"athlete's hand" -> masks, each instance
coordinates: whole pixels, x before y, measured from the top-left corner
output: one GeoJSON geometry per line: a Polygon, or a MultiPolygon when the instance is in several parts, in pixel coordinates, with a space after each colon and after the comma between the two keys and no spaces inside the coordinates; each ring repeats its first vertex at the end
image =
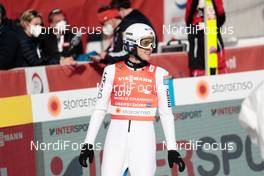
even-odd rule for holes
{"type": "Polygon", "coordinates": [[[175,150],[169,150],[168,153],[168,157],[169,167],[171,168],[173,167],[173,163],[176,163],[178,166],[179,171],[182,172],[183,172],[185,168],[185,164],[181,157],[181,155],[175,150]]]}
{"type": "Polygon", "coordinates": [[[89,166],[87,164],[87,160],[89,157],[89,163],[92,163],[93,162],[94,154],[93,145],[85,143],[83,147],[80,154],[79,159],[80,164],[84,167],[85,167],[89,166]]]}

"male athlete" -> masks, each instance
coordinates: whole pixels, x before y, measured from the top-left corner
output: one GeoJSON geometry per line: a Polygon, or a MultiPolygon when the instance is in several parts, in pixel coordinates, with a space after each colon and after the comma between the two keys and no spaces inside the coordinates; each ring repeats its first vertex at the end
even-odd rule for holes
{"type": "Polygon", "coordinates": [[[134,23],[125,30],[123,38],[124,42],[124,48],[130,55],[129,59],[106,67],[104,71],[99,89],[96,106],[91,118],[84,146],[81,152],[79,159],[80,163],[83,167],[88,167],[86,162],[89,157],[90,164],[93,160],[94,154],[93,147],[96,136],[102,123],[110,101],[111,117],[111,122],[107,134],[104,149],[101,171],[101,176],[121,176],[128,167],[131,176],[154,176],[156,168],[156,145],[154,127],[153,121],[155,120],[156,111],[158,110],[165,136],[167,145],[169,166],[173,168],[173,163],[177,164],[181,172],[185,169],[185,165],[180,155],[176,150],[175,132],[174,125],[174,117],[172,113],[168,99],[168,87],[163,82],[164,77],[168,75],[167,71],[159,67],[149,64],[150,55],[155,45],[155,35],[153,29],[148,25],[141,23],[134,23]]]}

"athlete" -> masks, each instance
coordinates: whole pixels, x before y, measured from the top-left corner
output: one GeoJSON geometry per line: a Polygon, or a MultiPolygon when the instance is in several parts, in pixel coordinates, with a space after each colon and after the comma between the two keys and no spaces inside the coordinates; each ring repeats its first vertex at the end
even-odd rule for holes
{"type": "Polygon", "coordinates": [[[153,29],[148,25],[141,23],[134,23],[126,29],[123,37],[125,50],[130,54],[129,59],[106,67],[104,71],[99,89],[96,106],[91,118],[90,123],[84,145],[79,158],[80,164],[84,167],[88,167],[86,162],[88,158],[90,163],[93,161],[94,155],[93,147],[96,136],[102,123],[110,101],[111,121],[106,137],[101,170],[101,176],[121,176],[128,167],[131,176],[154,176],[156,168],[156,145],[154,127],[153,121],[155,120],[156,111],[158,110],[165,136],[168,152],[168,161],[171,168],[173,167],[173,163],[177,163],[180,173],[185,169],[185,165],[180,155],[176,150],[175,132],[174,125],[174,117],[171,110],[168,98],[168,87],[163,82],[163,78],[168,75],[167,71],[159,67],[149,64],[150,55],[155,45],[155,35],[153,29]]]}

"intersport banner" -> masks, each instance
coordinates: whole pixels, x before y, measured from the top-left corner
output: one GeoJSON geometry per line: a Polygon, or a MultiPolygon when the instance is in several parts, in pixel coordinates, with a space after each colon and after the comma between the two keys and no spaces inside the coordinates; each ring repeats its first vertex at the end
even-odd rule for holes
{"type": "MultiPolygon", "coordinates": [[[[157,147],[157,169],[155,175],[159,176],[168,175],[172,176],[181,175],[195,176],[218,175],[264,175],[264,164],[261,160],[260,154],[257,147],[251,144],[251,141],[239,124],[238,117],[242,100],[235,100],[233,101],[223,101],[215,103],[210,103],[181,106],[176,107],[173,111],[175,122],[176,135],[178,151],[180,152],[186,164],[186,170],[180,174],[176,168],[171,169],[168,167],[167,158],[166,144],[159,118],[154,122],[155,128],[157,147]]],[[[90,116],[78,117],[71,119],[43,122],[35,124],[35,133],[38,134],[31,146],[37,154],[37,175],[83,175],[100,176],[100,168],[103,155],[103,150],[105,138],[110,122],[109,116],[106,116],[101,127],[95,143],[95,161],[86,168],[82,168],[78,162],[78,157],[80,150],[80,146],[84,141],[89,125],[90,116]]]]}

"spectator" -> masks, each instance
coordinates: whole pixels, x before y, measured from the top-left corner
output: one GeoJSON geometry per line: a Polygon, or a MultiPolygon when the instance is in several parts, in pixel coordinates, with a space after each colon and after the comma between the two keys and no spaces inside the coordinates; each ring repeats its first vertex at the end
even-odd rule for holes
{"type": "MultiPolygon", "coordinates": [[[[188,35],[188,39],[190,46],[188,55],[189,61],[188,59],[191,76],[200,76],[205,75],[205,54],[204,49],[205,45],[204,40],[204,25],[205,27],[204,18],[204,14],[205,0],[187,0],[187,3],[185,19],[187,27],[190,27],[191,29],[188,35]]],[[[223,5],[222,0],[213,0],[214,9],[216,13],[217,23],[217,30],[218,46],[217,50],[218,58],[218,73],[224,73],[226,70],[224,55],[224,46],[220,31],[220,29],[223,25],[225,21],[225,14],[223,5]]]]}
{"type": "Polygon", "coordinates": [[[20,20],[20,26],[17,31],[17,34],[19,42],[19,48],[18,52],[20,52],[20,57],[16,59],[15,67],[19,67],[36,66],[42,65],[55,64],[75,64],[75,62],[70,58],[64,58],[66,59],[59,58],[56,60],[49,60],[49,58],[45,57],[41,57],[41,50],[39,46],[39,37],[41,33],[42,27],[42,18],[40,14],[36,11],[34,10],[27,10],[21,15],[20,20]]]}
{"type": "Polygon", "coordinates": [[[106,50],[99,55],[97,56],[92,57],[93,61],[98,62],[105,63],[103,64],[111,63],[112,59],[106,54],[113,51],[114,45],[113,47],[114,42],[113,42],[116,37],[117,33],[115,33],[115,31],[118,26],[121,22],[121,18],[117,10],[108,5],[109,6],[103,6],[98,9],[97,14],[98,19],[102,26],[103,36],[102,34],[103,40],[107,46],[106,50]]]}
{"type": "Polygon", "coordinates": [[[73,59],[77,57],[79,55],[83,53],[83,49],[81,41],[77,46],[73,47],[71,45],[71,40],[73,39],[74,35],[73,33],[69,31],[69,25],[67,25],[67,21],[65,15],[63,11],[59,9],[55,9],[50,12],[48,16],[48,20],[50,24],[50,30],[48,30],[41,41],[41,45],[42,53],[43,57],[46,57],[50,59],[48,60],[56,60],[54,61],[64,58],[69,58],[73,59]]]}
{"type": "MultiPolygon", "coordinates": [[[[154,29],[153,26],[148,18],[138,10],[131,7],[131,3],[130,0],[112,0],[110,4],[111,7],[117,9],[122,19],[121,23],[118,25],[114,32],[114,37],[111,50],[107,51],[103,56],[105,55],[104,59],[106,60],[108,64],[112,64],[121,61],[125,60],[129,57],[128,56],[127,52],[124,51],[123,46],[123,38],[122,40],[123,33],[127,28],[129,26],[136,23],[141,23],[146,24],[150,26],[154,29]]],[[[156,46],[154,50],[155,53],[157,49],[157,43],[158,41],[156,37],[156,46]]]]}
{"type": "Polygon", "coordinates": [[[16,38],[16,33],[14,32],[15,26],[12,21],[7,18],[6,14],[6,10],[2,4],[0,4],[0,70],[4,70],[14,68],[15,66],[14,64],[18,53],[15,51],[17,51],[19,47],[17,37],[16,38]]]}

